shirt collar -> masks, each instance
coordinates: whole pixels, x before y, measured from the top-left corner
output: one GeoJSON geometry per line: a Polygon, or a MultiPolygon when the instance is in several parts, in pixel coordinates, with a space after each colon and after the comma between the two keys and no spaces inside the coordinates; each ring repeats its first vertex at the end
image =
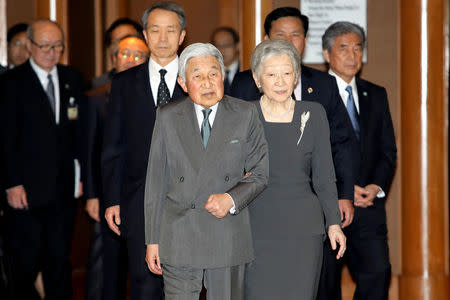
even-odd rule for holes
{"type": "Polygon", "coordinates": [[[341,94],[345,91],[346,87],[350,85],[352,88],[352,90],[353,94],[357,93],[357,90],[355,76],[354,76],[350,82],[351,83],[348,83],[340,77],[334,72],[330,69],[329,69],[328,73],[336,78],[336,80],[340,94],[341,94]]]}
{"type": "Polygon", "coordinates": [[[230,73],[234,73],[233,74],[237,72],[238,70],[239,64],[239,60],[237,60],[233,61],[228,67],[225,67],[225,69],[230,71],[230,73]]]}
{"type": "Polygon", "coordinates": [[[51,74],[53,78],[57,78],[58,75],[56,66],[53,67],[50,72],[48,72],[39,66],[34,61],[32,57],[31,56],[29,60],[32,68],[34,70],[38,77],[41,82],[45,82],[49,79],[47,78],[48,74],[51,74]]]}
{"type": "Polygon", "coordinates": [[[155,61],[150,57],[149,64],[149,71],[151,76],[160,76],[159,71],[160,69],[164,69],[166,70],[168,75],[173,76],[173,74],[178,74],[178,55],[177,57],[164,67],[161,66],[155,61]]]}

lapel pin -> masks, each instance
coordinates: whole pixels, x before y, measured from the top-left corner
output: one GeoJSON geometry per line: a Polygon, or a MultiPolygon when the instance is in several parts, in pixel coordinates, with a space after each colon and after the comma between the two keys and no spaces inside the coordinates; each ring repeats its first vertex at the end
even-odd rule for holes
{"type": "Polygon", "coordinates": [[[313,91],[314,90],[310,87],[307,89],[308,93],[312,93],[313,91]]]}
{"type": "Polygon", "coordinates": [[[363,91],[363,96],[367,96],[369,94],[365,91],[363,91]]]}
{"type": "Polygon", "coordinates": [[[70,87],[70,86],[67,82],[65,85],[65,89],[69,89],[70,87]]]}

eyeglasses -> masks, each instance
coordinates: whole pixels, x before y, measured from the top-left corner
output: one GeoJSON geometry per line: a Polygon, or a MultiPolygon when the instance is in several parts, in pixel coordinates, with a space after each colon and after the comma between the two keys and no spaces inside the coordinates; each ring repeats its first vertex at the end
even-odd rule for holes
{"type": "Polygon", "coordinates": [[[64,44],[60,43],[58,43],[53,45],[47,44],[41,45],[30,39],[31,43],[33,44],[41,50],[41,51],[46,52],[46,53],[51,51],[52,49],[56,52],[61,52],[65,49],[64,44]]]}
{"type": "Polygon", "coordinates": [[[16,42],[10,43],[10,47],[19,48],[26,48],[26,44],[23,42],[19,40],[14,41],[16,42]]]}
{"type": "Polygon", "coordinates": [[[119,50],[119,55],[124,59],[128,59],[129,57],[133,57],[134,61],[138,61],[145,60],[148,56],[148,54],[140,51],[132,52],[128,50],[121,50],[120,52],[119,50]]]}

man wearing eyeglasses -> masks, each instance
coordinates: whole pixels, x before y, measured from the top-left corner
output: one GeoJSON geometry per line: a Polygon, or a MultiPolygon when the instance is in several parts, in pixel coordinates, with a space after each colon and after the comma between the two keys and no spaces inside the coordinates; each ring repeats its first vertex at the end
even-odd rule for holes
{"type": "MultiPolygon", "coordinates": [[[[106,106],[110,95],[111,83],[109,82],[86,93],[89,97],[87,119],[88,119],[86,143],[84,147],[87,152],[85,156],[87,159],[85,165],[84,193],[86,197],[86,210],[89,216],[98,223],[94,228],[93,244],[102,246],[100,247],[91,247],[88,261],[85,299],[98,299],[98,295],[102,295],[100,299],[125,299],[126,283],[126,262],[124,258],[125,250],[124,240],[109,229],[104,217],[105,207],[102,194],[100,164],[101,147],[103,142],[104,120],[106,116],[106,106]],[[95,241],[98,237],[101,241],[95,241]],[[96,268],[100,265],[100,271],[96,268]]],[[[118,48],[115,52],[112,60],[114,69],[118,73],[143,63],[148,59],[149,51],[144,39],[139,36],[127,36],[118,41],[118,48]]]]}
{"type": "Polygon", "coordinates": [[[0,89],[0,97],[2,101],[0,109],[1,135],[3,142],[2,156],[5,167],[7,200],[8,204],[5,212],[7,228],[7,248],[12,259],[12,266],[14,289],[14,299],[35,299],[36,295],[33,284],[38,271],[42,270],[46,299],[71,299],[71,274],[69,258],[71,235],[74,220],[75,204],[74,197],[80,195],[81,191],[76,179],[77,137],[79,113],[79,106],[83,100],[81,75],[71,68],[57,64],[64,49],[64,35],[60,25],[49,20],[41,19],[33,22],[27,30],[27,48],[31,54],[30,60],[9,71],[3,78],[0,89]]]}

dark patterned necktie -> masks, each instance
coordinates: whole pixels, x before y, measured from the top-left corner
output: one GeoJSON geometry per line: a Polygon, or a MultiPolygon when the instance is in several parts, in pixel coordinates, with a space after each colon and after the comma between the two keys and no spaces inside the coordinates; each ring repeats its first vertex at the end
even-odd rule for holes
{"type": "Polygon", "coordinates": [[[158,88],[157,101],[158,106],[163,106],[169,102],[170,100],[170,93],[166,83],[164,77],[167,72],[164,68],[159,71],[160,75],[160,83],[158,88]]]}
{"type": "Polygon", "coordinates": [[[210,138],[211,127],[209,121],[209,116],[212,111],[212,109],[210,108],[208,109],[204,109],[202,110],[204,118],[203,122],[202,123],[201,133],[203,141],[204,148],[206,148],[208,142],[209,136],[210,138]]]}
{"type": "Polygon", "coordinates": [[[48,97],[50,105],[54,113],[55,111],[56,102],[55,97],[55,90],[54,85],[51,74],[48,74],[47,79],[48,77],[48,84],[46,89],[46,93],[48,97]]]}
{"type": "Polygon", "coordinates": [[[357,113],[352,92],[352,88],[349,84],[349,86],[347,86],[345,90],[347,91],[349,95],[347,99],[346,109],[347,109],[350,119],[356,135],[356,136],[359,141],[360,135],[360,131],[357,113]]]}

